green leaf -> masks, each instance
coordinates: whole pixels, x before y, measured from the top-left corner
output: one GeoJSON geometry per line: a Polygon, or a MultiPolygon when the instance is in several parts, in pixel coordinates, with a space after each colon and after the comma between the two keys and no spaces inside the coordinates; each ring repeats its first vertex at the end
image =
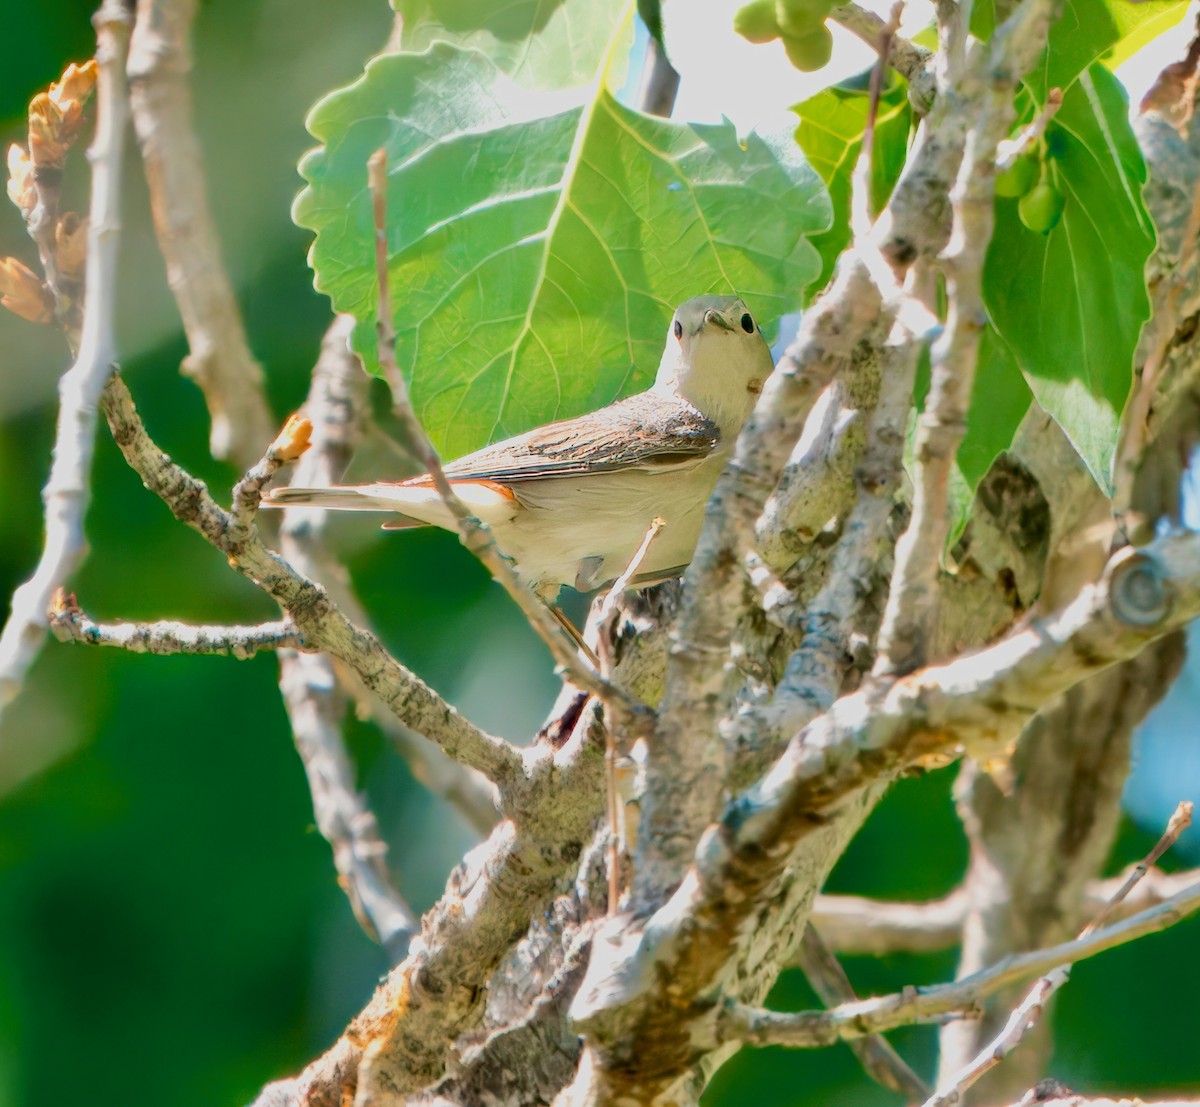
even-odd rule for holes
{"type": "MultiPolygon", "coordinates": [[[[1058,87],[1065,91],[1084,71],[1111,50],[1123,58],[1178,21],[1186,7],[1186,0],[1065,0],[1060,18],[1051,26],[1046,54],[1026,82],[1043,103],[1047,89],[1058,87]]],[[[977,0],[972,9],[971,32],[979,38],[989,39],[996,23],[1010,12],[1014,5],[1010,1],[998,6],[994,0],[977,0]]]]}
{"type": "Polygon", "coordinates": [[[997,456],[1011,446],[1013,439],[1033,400],[1031,392],[1009,347],[993,326],[987,325],[981,338],[966,432],[957,454],[958,465],[970,496],[997,456]]]}
{"type": "MultiPolygon", "coordinates": [[[[998,455],[1011,447],[1015,435],[1034,400],[1010,351],[995,330],[989,324],[982,335],[965,434],[950,472],[949,489],[950,524],[945,548],[951,549],[961,536],[968,521],[976,489],[998,455]]],[[[904,461],[910,480],[916,481],[915,444],[918,411],[924,408],[930,385],[931,371],[929,351],[927,347],[921,353],[914,385],[914,408],[910,418],[904,461]]]]}
{"type": "MultiPolygon", "coordinates": [[[[502,4],[484,0],[391,0],[402,18],[401,46],[406,52],[419,53],[435,42],[448,42],[464,48],[478,49],[518,83],[533,88],[572,88],[591,82],[603,64],[615,32],[622,20],[628,22],[629,12],[625,3],[597,3],[593,0],[507,0],[502,4]]],[[[616,49],[612,55],[624,59],[629,51],[616,49]]]]}
{"type": "Polygon", "coordinates": [[[671,313],[678,303],[700,293],[734,291],[744,296],[766,330],[801,301],[803,289],[819,272],[819,258],[805,237],[829,226],[828,194],[788,137],[739,139],[732,126],[690,126],[641,115],[621,106],[604,90],[558,95],[558,113],[546,116],[547,94],[520,88],[483,55],[437,43],[427,54],[375,58],[360,81],[320,102],[310,115],[309,130],[325,145],[305,158],[300,170],[309,183],[295,204],[295,221],[317,233],[310,255],[318,289],[360,320],[354,342],[369,366],[375,364],[373,226],[364,166],[373,149],[386,146],[389,171],[388,252],[399,363],[412,384],[414,406],[439,447],[451,457],[557,417],[575,415],[649,384],[656,369],[671,313]]]}
{"type": "MultiPolygon", "coordinates": [[[[850,182],[861,148],[869,103],[866,91],[835,86],[827,89],[791,108],[802,119],[795,136],[807,159],[828,187],[833,211],[832,227],[812,240],[822,259],[822,274],[809,290],[812,296],[827,284],[837,259],[850,241],[850,182]]],[[[898,81],[881,98],[877,117],[871,178],[871,204],[877,213],[886,203],[905,163],[911,120],[906,84],[898,81]]]]}
{"type": "Polygon", "coordinates": [[[1103,63],[1110,69],[1115,69],[1156,38],[1181,22],[1188,8],[1186,0],[1161,0],[1145,5],[1121,4],[1113,14],[1121,35],[1110,51],[1103,56],[1103,63]]]}
{"type": "Polygon", "coordinates": [[[1054,87],[1065,89],[1109,50],[1147,24],[1158,25],[1170,10],[1186,6],[1182,0],[1066,0],[1061,16],[1050,30],[1047,58],[1028,83],[1039,93],[1054,87]]]}
{"type": "Polygon", "coordinates": [[[1146,169],[1128,122],[1127,105],[1119,82],[1102,66],[1096,65],[1068,90],[1047,137],[1057,156],[1049,163],[1067,203],[1060,223],[1046,236],[1022,227],[1014,200],[997,200],[995,230],[984,268],[984,298],[990,318],[1015,357],[1038,402],[1061,425],[1101,487],[1108,489],[1118,419],[1131,386],[1135,346],[1150,309],[1143,266],[1156,241],[1141,195],[1146,169]]]}

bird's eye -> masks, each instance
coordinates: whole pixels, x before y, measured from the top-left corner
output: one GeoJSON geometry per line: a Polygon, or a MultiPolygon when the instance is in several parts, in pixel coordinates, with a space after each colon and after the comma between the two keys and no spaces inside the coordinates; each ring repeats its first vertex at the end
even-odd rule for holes
{"type": "Polygon", "coordinates": [[[677,339],[681,339],[683,331],[682,324],[677,318],[673,325],[673,333],[677,339]]]}
{"type": "Polygon", "coordinates": [[[740,323],[743,330],[747,333],[754,333],[755,325],[753,318],[749,313],[745,313],[741,316],[740,323]]]}

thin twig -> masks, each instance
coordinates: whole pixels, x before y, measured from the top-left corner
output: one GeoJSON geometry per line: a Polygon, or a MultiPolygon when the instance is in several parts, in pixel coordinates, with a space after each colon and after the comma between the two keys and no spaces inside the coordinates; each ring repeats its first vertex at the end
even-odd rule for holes
{"type": "MultiPolygon", "coordinates": [[[[348,700],[339,685],[338,668],[329,654],[288,651],[280,654],[280,688],[298,752],[306,772],[317,827],[331,846],[338,880],[361,927],[386,949],[393,964],[403,959],[420,920],[392,884],[387,862],[387,845],[379,834],[377,820],[357,786],[355,766],[343,739],[342,726],[348,700]]],[[[327,486],[340,480],[359,439],[366,375],[346,344],[353,320],[343,315],[331,324],[312,374],[312,382],[303,412],[313,425],[312,446],[299,461],[293,479],[304,485],[327,486]]],[[[345,572],[324,549],[323,534],[327,511],[286,511],[280,532],[281,552],[298,570],[330,587],[341,583],[343,593],[351,593],[345,572]]],[[[473,772],[445,758],[461,775],[473,772]]],[[[422,742],[426,758],[440,752],[422,742]]],[[[243,481],[242,496],[254,493],[243,481]]]]}
{"type": "Polygon", "coordinates": [[[286,560],[266,548],[254,527],[238,526],[234,516],[216,504],[203,485],[175,463],[150,439],[121,378],[114,374],[102,396],[103,408],[118,447],[148,488],[162,499],[174,515],[224,554],[231,566],[274,598],[302,631],[309,648],[330,652],[355,670],[366,686],[376,692],[401,720],[439,745],[450,756],[480,771],[498,783],[514,780],[522,771],[521,755],[506,742],[478,729],[414,674],[393,658],[373,634],[353,624],[319,587],[298,573],[286,560]]]}
{"type": "MultiPolygon", "coordinates": [[[[924,902],[892,902],[851,895],[820,894],[816,899],[811,920],[835,952],[876,957],[898,952],[929,952],[947,949],[959,943],[967,906],[966,890],[960,887],[941,899],[924,902]]],[[[1160,904],[1200,881],[1200,868],[1171,873],[1152,868],[1119,907],[1116,914],[1122,918],[1160,904]]],[[[1090,882],[1083,903],[1094,913],[1109,901],[1127,876],[1117,876],[1090,882]]]]}
{"type": "MultiPolygon", "coordinates": [[[[1038,980],[1022,1002],[1016,1007],[1002,1031],[925,1103],[924,1107],[951,1107],[962,1102],[966,1091],[1016,1049],[1038,1023],[1051,997],[1069,981],[1072,963],[1079,957],[1066,958],[1038,980]]],[[[1083,945],[1101,934],[1114,931],[1127,924],[1117,924],[1106,931],[1102,929],[1117,907],[1156,861],[1170,848],[1192,821],[1193,806],[1192,802],[1182,802],[1176,808],[1163,835],[1141,864],[1135,866],[1108,902],[1070,945],[1083,945]]],[[[1163,909],[1159,907],[1134,918],[1141,919],[1163,909]]],[[[1200,901],[1200,887],[1189,890],[1200,901]]],[[[1181,899],[1190,893],[1182,893],[1181,899]]]]}
{"type": "MultiPolygon", "coordinates": [[[[617,914],[620,894],[619,858],[624,844],[624,835],[620,832],[622,823],[617,768],[617,743],[615,727],[611,725],[605,728],[605,755],[608,831],[608,916],[617,914]]],[[[619,599],[637,574],[655,539],[666,524],[663,518],[655,517],[629,563],[605,595],[595,621],[597,629],[596,652],[602,676],[607,680],[612,676],[613,660],[608,630],[619,599]]]]}
{"type": "Polygon", "coordinates": [[[944,1022],[947,1016],[971,1012],[982,1000],[1019,981],[1035,975],[1049,973],[1168,928],[1200,910],[1200,884],[1196,884],[1159,905],[1081,937],[1045,949],[1012,956],[980,972],[951,983],[919,988],[910,987],[896,993],[857,1001],[822,1012],[779,1013],[732,1004],[721,1027],[721,1038],[759,1045],[782,1045],[797,1048],[813,1048],[921,1022],[944,1022]]]}
{"type": "Polygon", "coordinates": [[[14,592],[11,614],[0,636],[0,715],[18,693],[44,639],[52,597],[82,561],[87,546],[83,522],[90,496],[89,484],[98,402],[115,358],[116,269],[122,163],[128,113],[124,71],[131,17],[120,0],[105,0],[96,16],[98,77],[97,128],[91,151],[92,183],[85,278],[87,297],[77,359],[59,382],[60,402],[51,472],[43,493],[46,535],[42,556],[32,577],[14,592]]]}
{"type": "Polygon", "coordinates": [[[948,80],[955,94],[978,104],[969,140],[964,139],[962,163],[950,195],[953,217],[951,239],[940,260],[946,277],[947,327],[931,348],[931,384],[916,436],[916,473],[911,522],[896,546],[896,562],[879,640],[876,674],[907,673],[925,661],[934,628],[938,599],[938,570],[950,527],[950,478],[966,426],[985,314],[982,296],[983,265],[994,224],[993,204],[996,148],[1007,134],[1014,114],[1012,98],[1017,81],[1040,53],[1048,29],[1052,0],[1024,0],[988,43],[972,42],[969,60],[955,61],[968,38],[961,10],[951,11],[946,43],[948,80]]]}
{"type": "MultiPolygon", "coordinates": [[[[888,39],[886,58],[887,64],[907,79],[910,86],[909,94],[910,100],[918,111],[926,112],[931,104],[935,93],[933,77],[930,68],[934,53],[894,33],[888,39]]],[[[832,19],[873,48],[880,42],[884,21],[875,13],[853,2],[838,5],[830,14],[832,19]]]]}
{"type": "Polygon", "coordinates": [[[997,146],[996,167],[998,173],[1008,169],[1040,140],[1045,132],[1047,125],[1060,108],[1062,103],[1062,91],[1058,88],[1051,88],[1047,94],[1046,103],[1032,122],[1025,127],[1012,139],[1003,141],[997,146]]]}
{"type": "Polygon", "coordinates": [[[339,884],[347,896],[358,923],[387,951],[391,965],[402,961],[420,920],[392,885],[387,863],[387,847],[379,833],[377,819],[355,786],[355,769],[341,736],[346,699],[340,694],[329,655],[307,653],[281,657],[280,687],[296,745],[306,772],[317,828],[331,846],[339,884]]]}
{"type": "Polygon", "coordinates": [[[530,624],[549,649],[555,661],[572,683],[596,696],[618,715],[631,734],[644,735],[654,728],[654,712],[603,678],[581,653],[546,605],[521,579],[511,559],[500,550],[488,526],[470,513],[457,495],[442,466],[440,456],[413,409],[406,384],[395,358],[395,338],[391,317],[386,228],[387,204],[387,172],[386,149],[377,150],[368,161],[368,181],[372,195],[375,229],[375,254],[378,289],[377,328],[379,360],[392,393],[394,410],[403,423],[408,439],[453,518],[464,545],[482,562],[520,608],[530,624]]]}
{"type": "Polygon", "coordinates": [[[870,75],[867,118],[865,122],[859,157],[852,175],[851,201],[854,209],[851,222],[856,237],[866,238],[872,222],[871,203],[871,188],[875,132],[885,70],[892,42],[897,34],[905,0],[896,0],[891,9],[888,21],[880,27],[874,46],[878,54],[870,75]]]}
{"type": "MultiPolygon", "coordinates": [[[[800,944],[798,963],[816,993],[827,1007],[857,1002],[858,998],[844,969],[811,922],[806,928],[800,944]]],[[[882,1035],[872,1034],[859,1039],[851,1039],[848,1044],[868,1075],[883,1087],[914,1099],[922,1099],[929,1095],[930,1089],[882,1035]]]]}
{"type": "Polygon", "coordinates": [[[183,372],[194,379],[203,392],[211,417],[210,447],[215,458],[230,459],[244,469],[253,463],[274,425],[265,400],[262,368],[250,352],[235,296],[224,264],[219,237],[206,195],[206,162],[195,133],[190,82],[192,60],[189,38],[198,0],[139,0],[128,65],[133,121],[143,155],[155,229],[190,350],[181,367],[183,372]]]}
{"type": "Polygon", "coordinates": [[[130,652],[159,655],[221,655],[245,661],[261,651],[304,648],[304,637],[290,621],[284,620],[249,626],[200,626],[165,620],[151,623],[97,623],[79,608],[74,597],[61,591],[54,597],[50,612],[50,628],[60,640],[120,648],[130,652]]]}
{"type": "MultiPolygon", "coordinates": [[[[313,425],[312,449],[303,455],[294,474],[296,482],[321,487],[338,483],[360,442],[368,415],[367,396],[369,377],[348,345],[354,318],[344,314],[333,321],[323,340],[303,410],[313,425]]],[[[361,709],[371,712],[372,720],[407,763],[414,777],[434,795],[456,808],[476,831],[484,836],[498,819],[497,790],[481,773],[447,757],[439,747],[405,727],[347,664],[318,661],[311,655],[302,663],[311,694],[334,699],[333,677],[315,670],[328,668],[361,709]]],[[[280,529],[280,549],[287,561],[303,576],[320,582],[351,622],[370,629],[370,621],[358,601],[346,567],[329,548],[324,538],[329,513],[321,510],[286,509],[280,529]]],[[[284,672],[290,664],[287,653],[280,656],[284,672]]]]}

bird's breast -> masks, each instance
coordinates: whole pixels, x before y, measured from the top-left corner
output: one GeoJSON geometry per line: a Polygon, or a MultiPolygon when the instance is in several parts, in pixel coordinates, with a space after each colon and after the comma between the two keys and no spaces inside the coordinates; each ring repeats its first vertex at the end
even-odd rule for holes
{"type": "Polygon", "coordinates": [[[512,488],[522,509],[500,537],[507,553],[515,558],[525,578],[536,587],[562,584],[590,589],[610,581],[624,571],[657,516],[666,522],[639,568],[640,574],[655,574],[689,564],[703,523],[705,505],[724,462],[712,457],[662,473],[637,470],[512,484],[512,488]]]}

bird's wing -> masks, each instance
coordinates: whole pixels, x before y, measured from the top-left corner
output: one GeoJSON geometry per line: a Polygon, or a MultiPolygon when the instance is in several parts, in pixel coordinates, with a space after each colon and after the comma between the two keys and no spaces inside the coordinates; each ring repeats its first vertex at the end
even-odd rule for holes
{"type": "MultiPolygon", "coordinates": [[[[721,437],[717,426],[682,399],[654,392],[644,392],[591,414],[550,424],[483,449],[445,465],[446,475],[454,481],[488,481],[504,484],[634,468],[663,471],[704,458],[718,446],[721,437]]],[[[428,476],[414,479],[428,481],[428,476]]]]}

